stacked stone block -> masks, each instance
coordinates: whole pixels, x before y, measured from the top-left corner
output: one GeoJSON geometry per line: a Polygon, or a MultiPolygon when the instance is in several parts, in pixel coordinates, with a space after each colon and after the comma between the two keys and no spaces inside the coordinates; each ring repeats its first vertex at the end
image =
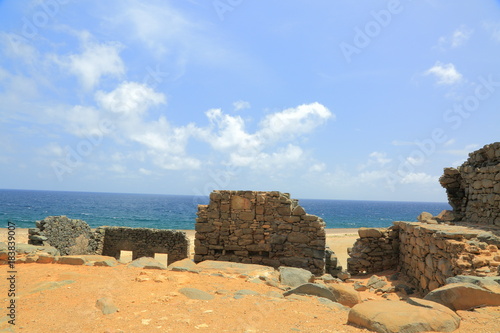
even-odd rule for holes
{"type": "Polygon", "coordinates": [[[430,224],[415,222],[399,222],[394,222],[394,226],[387,229],[374,229],[362,228],[358,231],[360,237],[349,252],[348,270],[351,274],[372,273],[390,269],[397,269],[406,276],[417,289],[424,294],[444,285],[447,278],[458,275],[490,276],[500,274],[500,253],[498,249],[500,245],[499,231],[493,228],[489,231],[468,226],[457,226],[441,224],[430,224]]]}
{"type": "Polygon", "coordinates": [[[269,192],[243,191],[215,191],[210,194],[210,205],[199,205],[196,222],[195,251],[194,262],[200,262],[204,260],[218,260],[266,265],[274,267],[285,266],[304,268],[315,274],[323,274],[325,269],[325,223],[321,218],[306,213],[304,209],[298,204],[298,200],[291,199],[289,194],[275,191],[269,192]]]}
{"type": "Polygon", "coordinates": [[[367,228],[359,228],[358,233],[360,238],[356,241],[353,247],[348,249],[350,257],[347,261],[347,268],[348,272],[355,275],[368,273],[372,273],[396,268],[398,263],[399,255],[399,240],[398,227],[395,226],[387,229],[367,228]]]}
{"type": "Polygon", "coordinates": [[[495,142],[469,154],[469,159],[458,168],[446,168],[443,175],[440,179],[440,183],[446,190],[450,204],[453,208],[458,220],[484,224],[500,225],[500,142],[495,142]]]}
{"type": "Polygon", "coordinates": [[[500,239],[492,233],[479,229],[470,228],[462,226],[434,225],[406,222],[394,222],[400,229],[399,235],[400,239],[400,256],[399,265],[401,272],[408,276],[413,284],[421,291],[425,293],[444,285],[447,278],[458,275],[470,275],[479,276],[496,275],[500,264],[497,244],[500,239]]]}

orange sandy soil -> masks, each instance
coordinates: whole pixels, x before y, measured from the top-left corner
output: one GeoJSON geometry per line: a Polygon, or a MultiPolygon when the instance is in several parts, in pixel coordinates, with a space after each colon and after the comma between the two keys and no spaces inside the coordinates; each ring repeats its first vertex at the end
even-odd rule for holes
{"type": "MultiPolygon", "coordinates": [[[[106,332],[111,333],[128,332],[369,332],[366,330],[347,325],[347,312],[330,308],[313,297],[293,296],[283,299],[263,295],[272,291],[283,293],[280,289],[262,284],[246,282],[246,278],[235,275],[216,276],[205,273],[198,273],[146,270],[120,265],[116,267],[98,267],[51,264],[18,264],[16,268],[18,300],[15,332],[106,332]],[[216,296],[211,301],[190,300],[177,291],[186,287],[198,288],[216,296]],[[120,311],[104,316],[95,306],[96,300],[102,297],[110,297],[120,311]],[[50,290],[35,291],[43,282],[71,280],[76,282],[50,290]],[[241,299],[234,299],[234,292],[244,289],[259,292],[259,296],[246,296],[241,299]],[[145,277],[150,278],[143,283],[136,280],[145,277]]],[[[497,333],[500,322],[500,307],[491,307],[469,311],[457,311],[462,318],[461,327],[456,332],[497,333]]],[[[1,308],[6,310],[7,300],[7,266],[3,265],[0,269],[1,308]]],[[[381,296],[368,292],[361,292],[362,300],[381,299],[381,296]]],[[[3,321],[0,325],[0,331],[10,325],[3,321]]],[[[369,276],[353,279],[366,282],[369,276]]],[[[398,299],[397,294],[390,294],[390,299],[398,299]]],[[[337,242],[343,236],[330,237],[337,242]]],[[[0,320],[5,316],[0,312],[0,320]]]]}

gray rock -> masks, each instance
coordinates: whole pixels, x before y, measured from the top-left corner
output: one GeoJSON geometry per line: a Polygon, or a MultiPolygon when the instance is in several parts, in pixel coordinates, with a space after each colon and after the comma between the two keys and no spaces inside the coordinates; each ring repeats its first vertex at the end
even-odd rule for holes
{"type": "Polygon", "coordinates": [[[187,259],[180,260],[168,265],[167,269],[173,271],[200,271],[195,268],[197,267],[193,260],[186,258],[187,259]]]}
{"type": "Polygon", "coordinates": [[[114,305],[113,301],[109,298],[101,298],[96,301],[96,307],[105,315],[111,314],[117,312],[118,310],[116,306],[114,305]]]}
{"type": "Polygon", "coordinates": [[[452,277],[446,279],[446,284],[459,283],[470,283],[491,291],[500,294],[500,277],[498,276],[485,277],[471,276],[460,275],[452,277]]]}
{"type": "Polygon", "coordinates": [[[214,296],[204,291],[194,288],[183,288],[179,290],[180,293],[191,299],[202,300],[211,300],[215,298],[214,296]]]}
{"type": "Polygon", "coordinates": [[[351,274],[348,272],[344,270],[341,271],[337,273],[337,277],[343,281],[344,281],[351,278],[351,274]]]}
{"type": "Polygon", "coordinates": [[[500,293],[495,293],[471,283],[452,283],[436,289],[435,289],[426,295],[424,299],[442,304],[455,311],[458,310],[469,310],[477,307],[490,306],[500,306],[500,293]]]}
{"type": "Polygon", "coordinates": [[[481,233],[476,237],[482,242],[486,242],[486,243],[495,245],[500,247],[500,237],[495,235],[491,232],[483,232],[485,233],[481,233]]]}
{"type": "Polygon", "coordinates": [[[326,298],[334,302],[338,301],[330,289],[323,285],[311,283],[307,283],[288,291],[283,294],[285,296],[294,295],[306,295],[322,297],[326,298]]]}
{"type": "Polygon", "coordinates": [[[374,276],[371,276],[367,283],[367,285],[369,288],[380,289],[386,286],[387,284],[387,282],[383,279],[380,277],[376,275],[372,275],[374,276]]]}
{"type": "Polygon", "coordinates": [[[135,267],[147,269],[155,269],[166,270],[167,268],[165,265],[150,257],[142,257],[135,260],[134,260],[127,265],[127,267],[135,267]]]}
{"type": "Polygon", "coordinates": [[[318,297],[318,300],[321,304],[325,305],[331,309],[334,309],[344,311],[348,311],[351,309],[337,302],[335,302],[329,299],[321,297],[318,297]]]}
{"type": "Polygon", "coordinates": [[[285,267],[281,266],[283,267],[279,267],[280,279],[281,284],[286,285],[292,287],[296,287],[306,283],[314,281],[314,276],[311,272],[304,269],[291,267],[285,267]]]}
{"type": "Polygon", "coordinates": [[[77,282],[73,280],[64,280],[62,281],[50,281],[42,282],[33,287],[28,293],[32,294],[33,293],[55,289],[71,284],[77,282]]]}

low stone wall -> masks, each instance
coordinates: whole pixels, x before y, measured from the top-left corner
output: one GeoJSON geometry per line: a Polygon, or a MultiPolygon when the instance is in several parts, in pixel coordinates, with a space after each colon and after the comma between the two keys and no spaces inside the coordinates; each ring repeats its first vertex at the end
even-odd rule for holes
{"type": "Polygon", "coordinates": [[[325,270],[325,224],[322,219],[316,216],[307,214],[303,208],[298,204],[298,200],[291,199],[290,195],[275,191],[269,192],[241,191],[215,191],[210,194],[210,205],[198,205],[198,218],[196,219],[195,262],[200,262],[204,260],[220,260],[245,263],[261,264],[274,267],[285,266],[304,268],[315,274],[323,274],[325,270]]]}
{"type": "Polygon", "coordinates": [[[367,228],[361,228],[357,231],[360,237],[355,243],[353,247],[349,249],[348,253],[350,256],[347,261],[347,270],[353,275],[378,272],[396,268],[399,260],[399,236],[398,227],[392,227],[387,229],[367,228]]]}
{"type": "Polygon", "coordinates": [[[492,233],[484,230],[471,227],[446,225],[431,225],[419,223],[395,222],[395,225],[399,227],[400,249],[399,268],[421,292],[426,293],[444,285],[446,278],[458,275],[473,275],[478,276],[497,275],[500,258],[498,250],[500,243],[500,238],[492,233]]]}
{"type": "Polygon", "coordinates": [[[446,168],[443,175],[440,179],[441,185],[446,189],[449,202],[453,209],[458,221],[463,221],[484,224],[488,224],[500,226],[500,141],[486,146],[478,150],[469,154],[469,158],[459,168],[446,168]]]}
{"type": "Polygon", "coordinates": [[[348,271],[352,274],[369,273],[396,268],[409,278],[410,282],[421,292],[426,293],[444,285],[446,278],[458,275],[472,275],[479,276],[500,275],[500,253],[498,249],[500,243],[499,230],[492,228],[480,228],[472,226],[460,226],[440,224],[429,224],[414,222],[403,222],[399,221],[394,223],[393,227],[386,229],[360,229],[360,237],[350,251],[351,258],[348,259],[348,271]]]}
{"type": "Polygon", "coordinates": [[[164,253],[168,254],[168,264],[187,258],[189,254],[189,239],[183,231],[142,228],[114,227],[100,227],[95,232],[101,235],[102,245],[98,245],[98,249],[102,248],[101,255],[114,257],[119,260],[121,250],[134,252],[132,256],[134,260],[141,257],[154,257],[154,253],[164,253]]]}
{"type": "Polygon", "coordinates": [[[158,229],[103,226],[98,228],[93,233],[86,221],[70,219],[65,216],[50,216],[36,223],[37,228],[29,229],[29,243],[33,245],[50,245],[58,249],[62,255],[82,255],[91,254],[111,256],[119,260],[121,251],[132,251],[133,259],[144,257],[153,257],[155,253],[168,254],[168,264],[189,257],[189,239],[183,231],[158,229]]]}

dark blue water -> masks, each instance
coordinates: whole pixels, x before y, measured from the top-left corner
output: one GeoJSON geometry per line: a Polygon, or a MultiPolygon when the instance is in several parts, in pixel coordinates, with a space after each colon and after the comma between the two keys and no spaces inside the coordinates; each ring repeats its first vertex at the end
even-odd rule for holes
{"type": "MultiPolygon", "coordinates": [[[[8,221],[15,222],[19,228],[29,228],[34,227],[34,221],[53,215],[65,215],[74,219],[81,219],[87,222],[92,228],[105,225],[112,226],[144,227],[166,229],[194,229],[197,208],[197,204],[208,204],[208,197],[168,195],[101,193],[13,190],[0,190],[0,227],[5,227],[8,221]]],[[[320,216],[325,220],[328,228],[387,227],[397,220],[415,221],[417,216],[424,210],[436,215],[444,209],[451,209],[447,203],[404,202],[324,200],[301,199],[300,204],[306,209],[307,213],[320,216]]]]}

